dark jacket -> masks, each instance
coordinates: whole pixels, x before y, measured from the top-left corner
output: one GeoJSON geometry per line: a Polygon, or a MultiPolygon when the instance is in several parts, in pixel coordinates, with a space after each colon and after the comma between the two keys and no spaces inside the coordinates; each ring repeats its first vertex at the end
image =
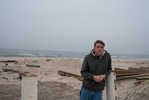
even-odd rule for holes
{"type": "Polygon", "coordinates": [[[81,74],[84,79],[83,80],[82,86],[84,89],[88,89],[87,90],[96,92],[104,90],[105,84],[105,80],[101,81],[103,82],[98,82],[94,81],[93,76],[96,75],[100,75],[105,74],[106,76],[107,77],[110,73],[111,69],[112,71],[111,62],[111,58],[110,54],[106,51],[104,51],[104,53],[100,58],[95,56],[93,52],[95,51],[91,50],[93,51],[85,57],[83,63],[81,71],[81,74]]]}

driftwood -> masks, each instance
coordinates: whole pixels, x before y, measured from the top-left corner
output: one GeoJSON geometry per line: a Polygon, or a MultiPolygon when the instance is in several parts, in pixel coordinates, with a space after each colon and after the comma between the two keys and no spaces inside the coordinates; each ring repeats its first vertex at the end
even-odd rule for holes
{"type": "Polygon", "coordinates": [[[22,79],[22,76],[25,76],[30,73],[28,72],[23,72],[12,69],[8,68],[10,69],[6,68],[2,68],[3,72],[9,72],[18,73],[19,74],[18,78],[21,79],[22,79]]]}
{"type": "Polygon", "coordinates": [[[17,73],[19,72],[13,69],[3,68],[2,67],[3,72],[12,72],[17,73]]]}
{"type": "Polygon", "coordinates": [[[58,71],[58,75],[59,74],[62,76],[73,77],[81,81],[83,80],[83,77],[79,75],[74,74],[63,71],[58,71]]]}
{"type": "Polygon", "coordinates": [[[146,80],[137,80],[133,83],[137,85],[146,80]]]}
{"type": "Polygon", "coordinates": [[[19,79],[22,79],[23,76],[28,76],[26,75],[30,72],[19,72],[19,79]]]}
{"type": "Polygon", "coordinates": [[[38,65],[34,65],[26,64],[27,67],[41,67],[38,65]]]}
{"type": "MultiPolygon", "coordinates": [[[[8,80],[8,78],[4,77],[1,78],[4,79],[8,80]]],[[[1,100],[1,99],[0,98],[0,100],[1,100]]]]}
{"type": "Polygon", "coordinates": [[[15,60],[9,60],[5,61],[0,61],[0,62],[11,63],[19,63],[15,60]]]}

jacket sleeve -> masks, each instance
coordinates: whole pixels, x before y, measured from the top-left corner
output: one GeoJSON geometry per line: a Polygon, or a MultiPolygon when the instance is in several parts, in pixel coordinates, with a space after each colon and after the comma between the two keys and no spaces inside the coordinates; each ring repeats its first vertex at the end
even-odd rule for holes
{"type": "Polygon", "coordinates": [[[87,60],[87,55],[84,59],[82,66],[81,73],[82,77],[85,79],[90,80],[94,80],[93,77],[94,75],[90,73],[89,72],[89,68],[87,60]]]}
{"type": "Polygon", "coordinates": [[[109,59],[107,69],[105,74],[106,78],[108,77],[112,69],[111,60],[111,56],[109,54],[109,59]]]}

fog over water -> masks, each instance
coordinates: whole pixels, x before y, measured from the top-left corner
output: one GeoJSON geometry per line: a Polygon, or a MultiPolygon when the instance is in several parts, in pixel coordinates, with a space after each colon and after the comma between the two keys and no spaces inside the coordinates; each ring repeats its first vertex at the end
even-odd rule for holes
{"type": "Polygon", "coordinates": [[[148,45],[149,41],[148,37],[149,37],[149,2],[148,0],[122,0],[124,1],[116,0],[107,1],[103,0],[0,0],[0,48],[11,49],[35,50],[62,51],[88,52],[90,52],[93,47],[94,40],[100,39],[104,41],[106,45],[104,48],[112,54],[130,54],[149,55],[149,47],[148,45]]]}

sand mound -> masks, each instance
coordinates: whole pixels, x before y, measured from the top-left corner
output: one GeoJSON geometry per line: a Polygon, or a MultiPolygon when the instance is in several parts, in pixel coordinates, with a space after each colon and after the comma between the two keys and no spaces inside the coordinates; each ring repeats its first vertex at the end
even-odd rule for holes
{"type": "Polygon", "coordinates": [[[140,84],[135,88],[134,89],[130,94],[129,92],[129,95],[123,100],[149,100],[149,94],[148,96],[149,92],[149,80],[145,81],[140,84]]]}

